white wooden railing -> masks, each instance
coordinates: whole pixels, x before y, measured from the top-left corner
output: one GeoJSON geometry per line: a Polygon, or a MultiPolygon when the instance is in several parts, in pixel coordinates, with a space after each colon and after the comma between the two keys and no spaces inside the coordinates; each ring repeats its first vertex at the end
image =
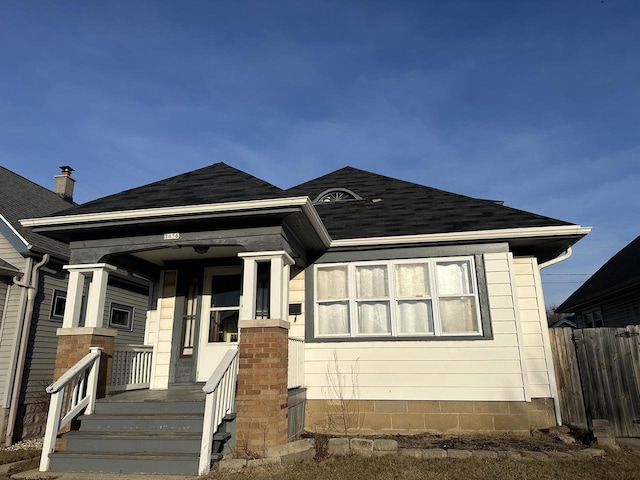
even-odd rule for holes
{"type": "Polygon", "coordinates": [[[234,411],[237,379],[238,373],[238,348],[233,348],[226,352],[222,360],[203,388],[205,395],[205,409],[199,465],[199,475],[209,474],[210,468],[214,433],[221,423],[224,416],[234,411]]]}
{"type": "Polygon", "coordinates": [[[289,337],[288,348],[288,388],[291,389],[300,387],[304,385],[304,339],[295,337],[289,337]]]}
{"type": "Polygon", "coordinates": [[[85,414],[92,414],[94,410],[98,379],[98,373],[102,347],[91,347],[90,352],[52,384],[47,387],[46,391],[51,397],[40,463],[40,471],[48,471],[50,467],[50,460],[49,456],[54,450],[57,432],[85,409],[85,414]]]}
{"type": "Polygon", "coordinates": [[[117,391],[149,388],[150,384],[153,350],[153,346],[137,345],[130,345],[126,346],[116,346],[113,353],[111,377],[109,391],[113,392],[117,391]]]}

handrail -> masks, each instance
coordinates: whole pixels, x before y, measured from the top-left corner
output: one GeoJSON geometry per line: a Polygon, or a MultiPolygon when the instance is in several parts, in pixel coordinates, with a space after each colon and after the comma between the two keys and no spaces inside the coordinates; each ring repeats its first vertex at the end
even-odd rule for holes
{"type": "Polygon", "coordinates": [[[222,360],[202,389],[205,394],[205,407],[199,465],[199,475],[209,474],[211,463],[211,457],[214,433],[225,415],[233,411],[235,404],[235,397],[238,368],[238,348],[232,348],[225,353],[222,360]]]}
{"type": "Polygon", "coordinates": [[[95,359],[100,357],[102,348],[98,347],[92,347],[90,352],[62,375],[58,380],[46,387],[46,392],[50,394],[57,393],[75,378],[78,373],[85,370],[95,361],[95,359]]]}
{"type": "Polygon", "coordinates": [[[51,396],[40,463],[40,471],[48,471],[50,467],[50,455],[54,450],[56,437],[59,430],[84,410],[88,416],[94,412],[97,388],[99,366],[102,349],[101,347],[91,347],[90,352],[67,371],[56,381],[45,389],[51,396]]]}

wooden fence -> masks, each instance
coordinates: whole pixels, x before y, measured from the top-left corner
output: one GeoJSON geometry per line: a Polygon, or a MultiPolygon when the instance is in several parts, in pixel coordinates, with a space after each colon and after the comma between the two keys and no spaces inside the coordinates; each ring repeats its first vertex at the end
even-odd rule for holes
{"type": "Polygon", "coordinates": [[[554,359],[563,423],[571,424],[582,427],[591,427],[592,419],[608,419],[615,435],[629,437],[640,436],[640,326],[633,325],[625,328],[549,329],[554,359]]]}

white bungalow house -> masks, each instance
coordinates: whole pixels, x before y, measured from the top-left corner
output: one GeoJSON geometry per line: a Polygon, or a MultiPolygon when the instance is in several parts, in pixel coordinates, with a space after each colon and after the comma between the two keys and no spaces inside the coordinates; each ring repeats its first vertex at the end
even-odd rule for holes
{"type": "MultiPolygon", "coordinates": [[[[68,243],[71,251],[67,305],[59,334],[58,365],[67,369],[87,354],[91,345],[102,346],[102,359],[113,354],[113,333],[101,316],[108,276],[122,269],[154,280],[156,300],[147,320],[145,342],[154,352],[148,367],[150,396],[205,382],[205,392],[224,388],[235,393],[237,359],[237,448],[260,452],[267,446],[286,442],[291,387],[303,387],[306,394],[305,428],[312,431],[368,434],[437,431],[527,431],[561,421],[539,270],[565,256],[573,244],[589,232],[589,228],[508,207],[499,202],[466,197],[348,167],[285,190],[219,162],[208,167],[86,203],[52,216],[21,220],[35,232],[68,243]],[[86,277],[91,280],[84,326],[79,325],[81,285],[86,277]],[[297,368],[304,378],[287,378],[297,368]]],[[[205,411],[198,472],[208,472],[211,436],[221,421],[205,411]]],[[[45,445],[42,469],[53,468],[46,457],[54,448],[51,442],[45,445]]],[[[90,399],[79,407],[91,413],[96,408],[90,399]]],[[[222,416],[234,409],[232,400],[222,406],[222,416]]],[[[81,365],[90,369],[90,354],[81,365]]],[[[49,391],[64,388],[60,382],[49,391]]]]}

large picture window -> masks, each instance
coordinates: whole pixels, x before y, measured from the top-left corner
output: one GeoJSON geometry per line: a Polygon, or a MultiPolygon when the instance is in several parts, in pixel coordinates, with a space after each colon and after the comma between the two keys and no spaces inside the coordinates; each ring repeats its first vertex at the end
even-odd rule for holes
{"type": "Polygon", "coordinates": [[[479,336],[483,335],[474,257],[449,257],[444,258],[379,261],[317,265],[315,271],[315,337],[384,337],[479,336]]]}

